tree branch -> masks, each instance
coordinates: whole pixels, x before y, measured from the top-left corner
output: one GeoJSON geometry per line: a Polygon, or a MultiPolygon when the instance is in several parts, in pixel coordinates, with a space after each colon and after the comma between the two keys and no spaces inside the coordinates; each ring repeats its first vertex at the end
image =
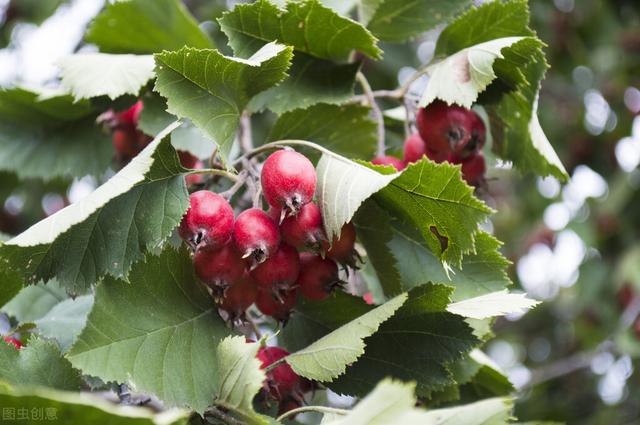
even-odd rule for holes
{"type": "Polygon", "coordinates": [[[378,140],[377,145],[377,156],[384,156],[386,151],[385,136],[384,117],[380,108],[376,101],[370,85],[363,73],[359,71],[356,75],[356,78],[360,84],[371,108],[377,124],[377,136],[378,140]]]}

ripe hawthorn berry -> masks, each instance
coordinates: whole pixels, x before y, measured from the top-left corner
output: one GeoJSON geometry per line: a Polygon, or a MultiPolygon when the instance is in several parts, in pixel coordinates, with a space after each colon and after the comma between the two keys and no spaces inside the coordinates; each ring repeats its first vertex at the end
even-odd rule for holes
{"type": "Polygon", "coordinates": [[[220,247],[228,242],[232,235],[233,230],[234,214],[233,210],[227,200],[218,194],[205,190],[193,192],[190,196],[190,206],[180,224],[178,231],[181,237],[192,249],[197,250],[203,247],[214,248],[220,247]]]}
{"type": "Polygon", "coordinates": [[[23,344],[17,339],[13,337],[7,336],[3,337],[3,339],[7,344],[12,345],[17,349],[21,349],[23,346],[23,344]]]}
{"type": "Polygon", "coordinates": [[[209,248],[197,250],[194,257],[194,265],[196,273],[201,280],[211,288],[215,300],[218,301],[224,297],[228,288],[241,280],[246,272],[245,264],[239,253],[231,243],[218,248],[209,248]]]}
{"type": "Polygon", "coordinates": [[[300,271],[300,263],[298,251],[284,242],[273,255],[253,269],[250,273],[260,290],[273,293],[271,294],[277,298],[282,296],[283,300],[291,290],[297,279],[300,271]]]}
{"type": "Polygon", "coordinates": [[[292,310],[295,305],[297,298],[297,289],[293,288],[285,293],[278,297],[270,290],[263,290],[259,287],[255,303],[257,308],[264,314],[270,316],[279,321],[284,322],[288,320],[292,310]]]}
{"type": "Polygon", "coordinates": [[[323,229],[323,218],[319,207],[314,202],[310,202],[301,207],[297,215],[286,217],[280,225],[280,228],[284,241],[296,248],[301,249],[307,247],[318,247],[319,244],[326,239],[323,229]]]}
{"type": "Polygon", "coordinates": [[[264,163],[261,173],[261,183],[264,197],[269,205],[281,211],[283,215],[296,215],[300,208],[312,200],[316,187],[316,173],[312,163],[303,155],[291,150],[280,150],[270,155],[264,163]]]}
{"type": "Polygon", "coordinates": [[[250,276],[245,273],[241,278],[237,280],[228,287],[224,293],[224,296],[219,303],[219,307],[226,313],[228,321],[233,322],[237,320],[241,320],[245,318],[245,311],[256,301],[258,289],[256,284],[250,276]]]}
{"type": "MultiPolygon", "coordinates": [[[[301,399],[302,390],[309,387],[307,380],[297,375],[288,363],[284,362],[274,368],[266,372],[265,387],[271,397],[276,400],[283,401],[293,397],[301,399]]],[[[256,356],[261,363],[261,370],[265,368],[289,355],[289,352],[279,347],[261,347],[256,356]]]]}
{"type": "Polygon", "coordinates": [[[339,237],[334,237],[331,246],[326,253],[326,257],[334,260],[344,265],[348,265],[355,268],[357,254],[355,250],[356,231],[353,223],[349,222],[342,227],[339,237]]]}
{"type": "Polygon", "coordinates": [[[267,259],[272,253],[276,251],[280,242],[280,232],[276,224],[267,213],[257,208],[252,208],[246,210],[239,214],[233,227],[233,239],[236,246],[242,254],[243,258],[250,258],[253,267],[267,259]]]}
{"type": "Polygon", "coordinates": [[[414,133],[407,138],[404,144],[404,160],[406,164],[418,162],[425,156],[434,161],[440,163],[446,160],[447,154],[445,153],[437,153],[427,149],[427,146],[418,133],[414,133]]]}
{"type": "Polygon", "coordinates": [[[342,286],[343,282],[339,280],[338,271],[338,266],[333,260],[309,253],[303,253],[301,256],[301,268],[297,283],[298,284],[301,295],[308,299],[318,301],[326,299],[336,287],[342,286]]]}
{"type": "Polygon", "coordinates": [[[477,187],[482,185],[485,181],[486,164],[482,152],[476,152],[476,153],[464,159],[460,159],[455,156],[450,156],[449,161],[454,164],[461,164],[461,169],[463,177],[469,185],[477,187]]]}
{"type": "Polygon", "coordinates": [[[420,108],[416,115],[416,124],[420,135],[426,144],[426,148],[436,153],[445,154],[452,152],[457,152],[465,147],[471,139],[472,133],[472,124],[477,125],[473,111],[456,105],[447,105],[444,101],[436,100],[424,108],[420,108]]]}
{"type": "Polygon", "coordinates": [[[377,165],[383,165],[390,166],[394,168],[399,171],[404,169],[406,166],[405,162],[398,158],[391,156],[378,156],[373,159],[370,163],[377,165]]]}

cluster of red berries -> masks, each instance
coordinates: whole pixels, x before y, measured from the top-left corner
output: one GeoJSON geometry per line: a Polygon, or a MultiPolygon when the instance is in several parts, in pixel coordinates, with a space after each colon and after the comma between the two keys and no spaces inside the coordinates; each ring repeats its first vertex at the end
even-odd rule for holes
{"type": "Polygon", "coordinates": [[[391,156],[376,157],[371,163],[381,165],[389,165],[399,170],[404,169],[407,164],[417,162],[425,156],[438,163],[446,161],[455,164],[461,164],[463,176],[468,183],[474,186],[483,185],[486,168],[485,160],[482,151],[486,136],[486,130],[483,121],[474,111],[455,105],[449,105],[441,101],[435,101],[426,107],[418,110],[416,117],[416,124],[418,131],[407,138],[404,145],[404,160],[391,156]]]}
{"type": "Polygon", "coordinates": [[[268,213],[257,207],[244,210],[236,218],[230,204],[223,196],[207,190],[196,191],[190,195],[190,206],[179,227],[179,235],[194,251],[194,264],[197,275],[208,287],[214,299],[230,321],[242,319],[247,308],[253,304],[264,314],[285,322],[295,304],[298,293],[311,300],[322,300],[328,297],[331,291],[343,283],[339,278],[338,263],[354,266],[356,233],[352,224],[345,225],[339,237],[334,239],[330,247],[323,228],[323,220],[319,207],[313,201],[316,185],[316,173],[312,163],[303,155],[291,150],[280,150],[270,155],[263,165],[260,177],[263,195],[270,207],[268,213]]]}

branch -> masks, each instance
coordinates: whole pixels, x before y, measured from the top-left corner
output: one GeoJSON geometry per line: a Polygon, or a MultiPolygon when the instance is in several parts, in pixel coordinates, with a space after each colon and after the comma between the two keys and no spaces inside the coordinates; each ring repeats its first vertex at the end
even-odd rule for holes
{"type": "Polygon", "coordinates": [[[281,421],[286,418],[295,414],[305,412],[311,411],[323,413],[330,413],[342,415],[346,415],[350,412],[348,410],[336,408],[321,406],[303,406],[289,411],[283,414],[276,419],[277,421],[281,421]]]}
{"type": "Polygon", "coordinates": [[[377,148],[377,156],[384,156],[386,151],[385,140],[385,136],[384,117],[380,108],[376,101],[370,85],[363,73],[359,71],[356,75],[356,78],[360,84],[371,108],[377,124],[377,135],[378,139],[377,148]]]}
{"type": "Polygon", "coordinates": [[[245,110],[241,115],[240,119],[239,136],[240,146],[242,151],[246,153],[253,150],[253,144],[251,123],[250,114],[245,110]]]}
{"type": "Polygon", "coordinates": [[[205,419],[207,416],[211,416],[229,425],[245,425],[245,423],[234,418],[216,407],[213,407],[204,412],[205,419]]]}

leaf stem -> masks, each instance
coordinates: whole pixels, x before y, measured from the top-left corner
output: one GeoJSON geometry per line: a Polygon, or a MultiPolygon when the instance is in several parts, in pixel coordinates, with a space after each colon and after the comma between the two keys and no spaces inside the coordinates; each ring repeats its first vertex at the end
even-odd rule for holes
{"type": "Polygon", "coordinates": [[[235,174],[228,172],[224,170],[209,168],[192,170],[191,170],[186,174],[198,174],[217,175],[225,177],[235,182],[239,181],[239,176],[235,174]]]}
{"type": "Polygon", "coordinates": [[[285,363],[286,356],[272,363],[263,369],[265,373],[266,373],[285,363]]]}
{"type": "Polygon", "coordinates": [[[363,73],[359,71],[356,75],[356,78],[360,84],[371,108],[377,124],[377,156],[384,156],[386,150],[385,139],[384,117],[380,108],[375,99],[372,88],[363,73]]]}
{"type": "Polygon", "coordinates": [[[205,416],[211,416],[227,424],[232,425],[244,425],[244,423],[234,418],[216,407],[214,407],[209,409],[205,412],[205,416]]]}
{"type": "Polygon", "coordinates": [[[276,420],[281,421],[289,416],[295,415],[295,414],[304,412],[313,411],[323,413],[330,413],[342,415],[347,415],[350,411],[343,409],[335,408],[323,406],[303,406],[289,411],[279,416],[276,420]]]}

